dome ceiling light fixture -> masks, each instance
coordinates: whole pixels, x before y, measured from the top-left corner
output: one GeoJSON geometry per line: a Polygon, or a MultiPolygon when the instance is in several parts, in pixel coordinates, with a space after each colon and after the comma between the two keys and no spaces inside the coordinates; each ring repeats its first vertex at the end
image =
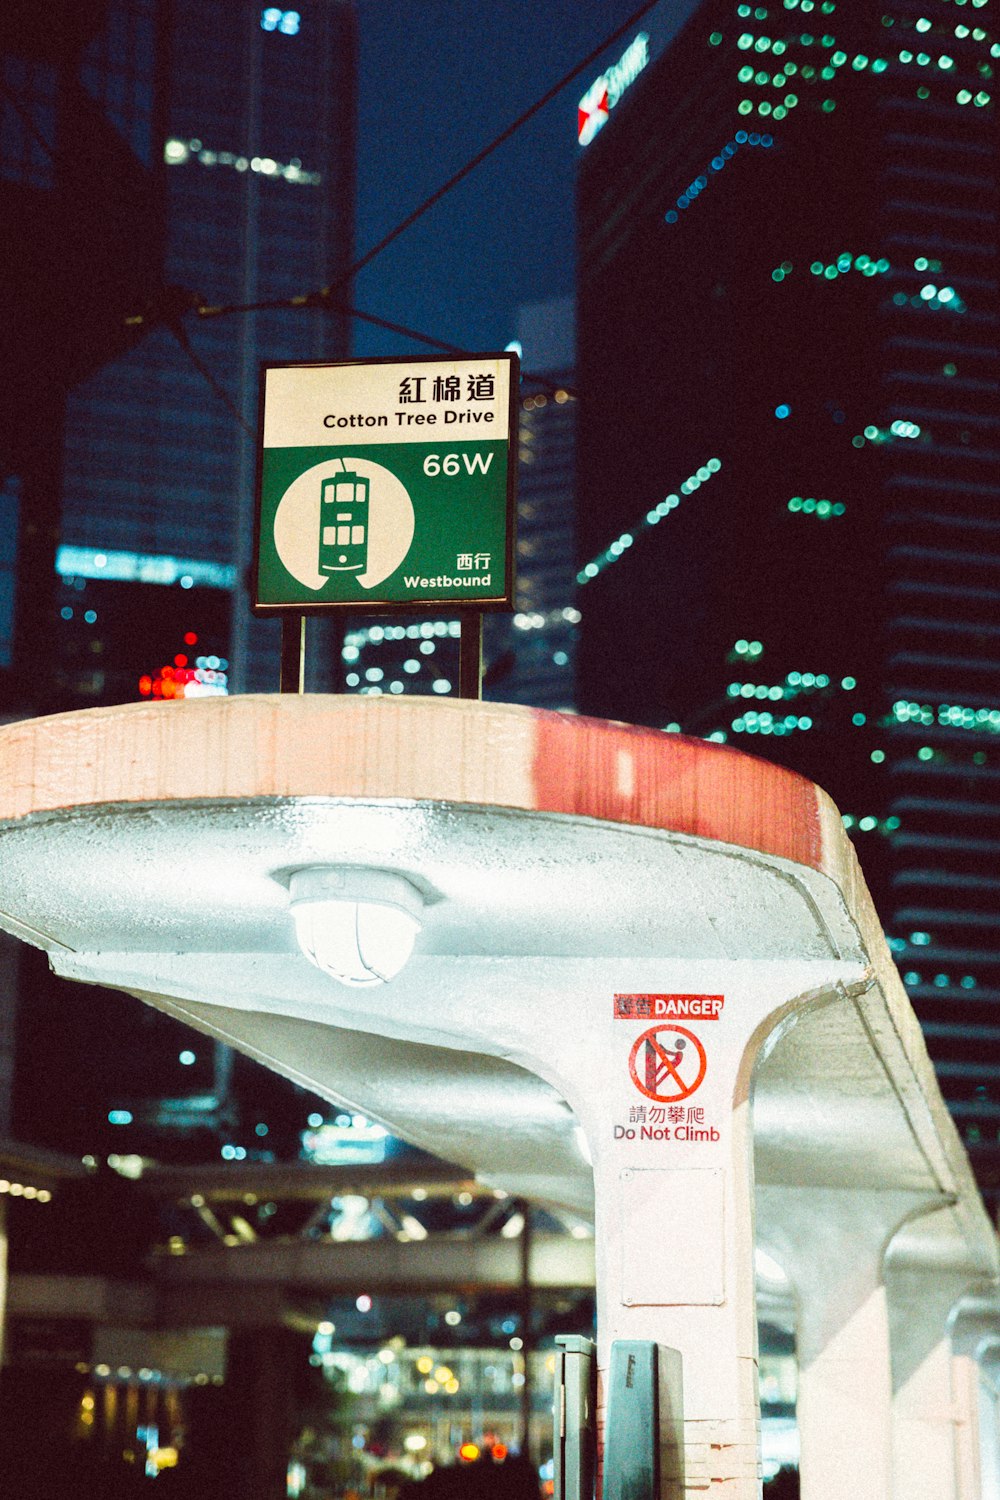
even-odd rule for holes
{"type": "Polygon", "coordinates": [[[300,949],[313,964],[343,984],[352,987],[374,986],[392,980],[407,963],[422,924],[423,898],[411,881],[394,872],[363,867],[335,866],[311,866],[293,872],[289,878],[290,905],[300,949]]]}

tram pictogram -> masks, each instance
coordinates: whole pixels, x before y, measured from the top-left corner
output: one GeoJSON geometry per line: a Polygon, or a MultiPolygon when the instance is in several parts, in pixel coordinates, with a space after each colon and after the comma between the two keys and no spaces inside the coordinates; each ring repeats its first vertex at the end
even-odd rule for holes
{"type": "Polygon", "coordinates": [[[321,480],[321,505],[318,567],[321,574],[343,572],[363,572],[368,566],[368,530],[369,480],[346,467],[341,458],[342,473],[321,480]]]}

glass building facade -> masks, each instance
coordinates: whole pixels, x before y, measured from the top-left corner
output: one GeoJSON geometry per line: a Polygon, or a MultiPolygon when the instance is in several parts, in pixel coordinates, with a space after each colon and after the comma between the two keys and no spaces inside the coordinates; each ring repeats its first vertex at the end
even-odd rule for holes
{"type": "Polygon", "coordinates": [[[64,2],[48,7],[7,6],[0,17],[0,247],[6,292],[0,312],[0,357],[7,381],[0,420],[0,529],[3,564],[0,592],[0,661],[6,705],[20,711],[48,703],[55,593],[54,561],[59,540],[66,392],[134,345],[139,333],[125,322],[129,311],[152,295],[161,278],[164,240],[164,68],[169,36],[169,8],[155,0],[80,7],[64,2]]]}
{"type": "Polygon", "coordinates": [[[489,698],[552,709],[575,709],[575,653],[579,615],[574,601],[576,396],[574,386],[574,307],[568,298],[523,305],[518,314],[518,341],[523,349],[523,367],[543,379],[525,382],[519,421],[518,537],[517,546],[518,579],[517,608],[513,616],[502,614],[487,620],[486,642],[489,661],[486,694],[489,698]]]}
{"type": "Polygon", "coordinates": [[[581,157],[579,184],[579,708],[731,744],[796,768],[825,787],[840,805],[933,1054],[941,1084],[989,1199],[1000,1193],[1000,1070],[990,1060],[1000,1039],[1000,930],[995,901],[1000,851],[1000,631],[1000,528],[995,77],[1000,45],[988,0],[866,5],[860,0],[793,0],[754,6],[712,0],[633,84],[581,157]]]}
{"type": "MultiPolygon", "coordinates": [[[[109,0],[96,7],[60,6],[60,26],[20,8],[0,21],[0,196],[2,237],[19,233],[17,322],[0,321],[0,353],[11,349],[12,388],[35,420],[0,419],[0,668],[15,663],[9,708],[16,714],[278,686],[279,626],[249,619],[243,586],[251,557],[259,360],[342,356],[348,350],[346,311],[303,307],[199,318],[184,309],[293,298],[336,282],[350,265],[353,239],[355,18],[350,0],[304,0],[293,11],[245,2],[201,6],[190,0],[109,0]],[[93,282],[93,295],[64,317],[48,303],[93,282]]],[[[241,1130],[251,1136],[265,1099],[278,1145],[282,1122],[302,1113],[284,1079],[246,1079],[251,1066],[220,1047],[193,1047],[179,1027],[95,989],[85,1010],[66,1005],[65,991],[33,953],[21,955],[21,1016],[11,1126],[25,1137],[69,1150],[127,1150],[125,1115],[161,1150],[211,1155],[241,1130]],[[52,1056],[81,1080],[79,1088],[51,1096],[52,1056]]],[[[315,650],[311,686],[323,685],[328,663],[315,650]]],[[[14,982],[2,1002],[13,1018],[14,982]]],[[[279,1149],[298,1152],[294,1133],[279,1149]]]]}
{"type": "MultiPolygon", "coordinates": [[[[571,298],[528,304],[518,310],[518,340],[523,373],[519,404],[515,611],[483,614],[483,697],[549,709],[573,709],[575,702],[574,664],[579,614],[575,604],[575,449],[576,403],[573,387],[574,313],[571,298]]],[[[366,695],[448,695],[457,692],[460,621],[455,614],[437,619],[353,619],[343,639],[340,689],[366,695]]]]}
{"type": "MultiPolygon", "coordinates": [[[[163,288],[136,312],[148,332],[136,348],[78,385],[69,398],[65,445],[58,652],[66,695],[81,704],[137,697],[136,680],[182,647],[157,621],[176,613],[178,630],[211,636],[213,653],[227,659],[236,690],[276,688],[279,626],[250,619],[243,595],[252,546],[259,361],[343,357],[348,351],[348,320],[342,309],[297,308],[200,317],[185,311],[193,305],[217,308],[304,296],[339,280],[350,264],[353,232],[355,40],[353,7],[345,0],[305,0],[294,10],[278,10],[247,0],[217,6],[170,0],[170,40],[160,82],[166,101],[165,134],[153,144],[165,174],[167,228],[163,288]],[[135,645],[124,653],[102,629],[109,612],[135,645]],[[194,591],[170,608],[167,592],[194,591]],[[95,655],[109,664],[87,672],[95,655]],[[113,554],[117,573],[112,583],[107,560],[113,554]]],[[[148,0],[116,0],[102,46],[120,60],[123,40],[148,0]]]]}

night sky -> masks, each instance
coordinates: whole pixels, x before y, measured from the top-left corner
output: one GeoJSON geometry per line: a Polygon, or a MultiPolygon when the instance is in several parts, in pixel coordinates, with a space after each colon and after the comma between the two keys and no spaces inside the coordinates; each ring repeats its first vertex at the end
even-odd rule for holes
{"type": "MultiPolygon", "coordinates": [[[[640,0],[498,0],[359,0],[360,55],[357,248],[362,254],[636,10],[640,0]]],[[[652,49],[658,52],[694,7],[692,0],[663,0],[652,12],[381,256],[358,279],[354,297],[357,307],[470,349],[501,349],[514,334],[518,304],[572,294],[574,282],[574,180],[579,151],[576,136],[576,102],[603,67],[617,59],[638,29],[649,31],[652,49]]],[[[375,355],[409,352],[397,337],[355,324],[355,354],[375,355]]]]}

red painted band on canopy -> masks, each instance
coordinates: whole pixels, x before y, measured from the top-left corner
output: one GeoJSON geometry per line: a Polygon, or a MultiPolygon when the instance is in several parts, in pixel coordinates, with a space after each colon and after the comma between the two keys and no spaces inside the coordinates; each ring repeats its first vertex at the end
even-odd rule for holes
{"type": "Polygon", "coordinates": [[[536,710],[537,734],[533,773],[538,809],[640,825],[714,840],[777,856],[817,869],[822,868],[822,844],[816,787],[800,775],[728,747],[645,728],[536,710]]]}

